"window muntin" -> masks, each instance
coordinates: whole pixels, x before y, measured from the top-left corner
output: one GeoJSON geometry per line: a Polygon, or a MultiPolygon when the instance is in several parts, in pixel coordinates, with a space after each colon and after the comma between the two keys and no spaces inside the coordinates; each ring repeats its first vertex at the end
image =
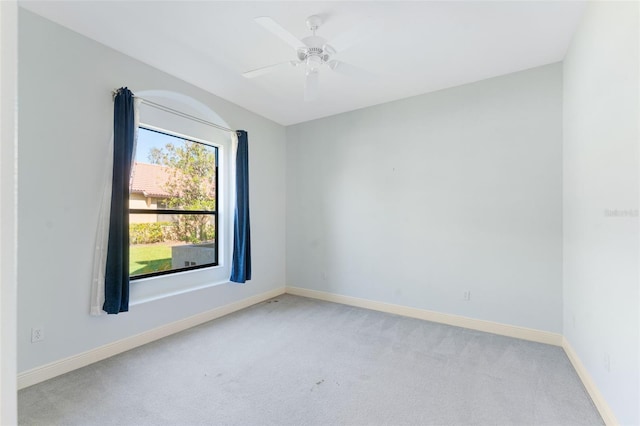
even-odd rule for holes
{"type": "Polygon", "coordinates": [[[132,280],[182,271],[197,269],[218,265],[218,148],[196,140],[177,136],[141,126],[138,133],[138,142],[132,172],[130,199],[130,276],[132,280]]]}

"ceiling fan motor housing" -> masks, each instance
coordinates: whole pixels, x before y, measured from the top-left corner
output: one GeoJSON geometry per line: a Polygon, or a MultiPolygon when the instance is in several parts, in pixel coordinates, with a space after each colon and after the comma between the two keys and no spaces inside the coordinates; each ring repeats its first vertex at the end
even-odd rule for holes
{"type": "Polygon", "coordinates": [[[302,40],[306,46],[302,47],[297,50],[297,56],[299,60],[308,64],[318,62],[316,58],[320,60],[318,65],[328,62],[333,51],[331,47],[327,44],[325,39],[319,36],[314,35],[305,38],[302,40]]]}
{"type": "Polygon", "coordinates": [[[297,52],[297,56],[300,61],[306,61],[310,57],[316,57],[321,58],[322,62],[326,62],[330,59],[330,55],[327,51],[322,48],[312,47],[306,47],[302,48],[299,48],[297,52]]]}

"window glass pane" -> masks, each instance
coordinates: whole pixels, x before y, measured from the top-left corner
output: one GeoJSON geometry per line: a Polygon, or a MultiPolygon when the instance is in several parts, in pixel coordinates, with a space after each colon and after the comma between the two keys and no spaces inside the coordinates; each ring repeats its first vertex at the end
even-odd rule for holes
{"type": "Polygon", "coordinates": [[[212,265],[216,263],[215,215],[209,214],[200,215],[184,214],[163,215],[150,213],[145,214],[130,214],[130,276],[133,277],[206,265],[212,265]]]}
{"type": "Polygon", "coordinates": [[[132,174],[129,204],[130,210],[130,275],[131,279],[217,264],[216,214],[217,148],[190,140],[139,127],[136,153],[132,174]]]}
{"type": "Polygon", "coordinates": [[[217,149],[207,145],[139,127],[136,155],[132,171],[130,203],[130,209],[144,209],[195,210],[216,211],[216,163],[217,149]]]}

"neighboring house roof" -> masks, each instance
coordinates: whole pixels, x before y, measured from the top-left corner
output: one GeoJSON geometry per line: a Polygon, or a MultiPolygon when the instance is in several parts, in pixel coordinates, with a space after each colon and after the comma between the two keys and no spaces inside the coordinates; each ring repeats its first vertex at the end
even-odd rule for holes
{"type": "MultiPolygon", "coordinates": [[[[134,162],[132,171],[131,188],[131,193],[136,193],[141,194],[146,197],[157,198],[169,198],[173,195],[166,190],[168,181],[177,177],[182,180],[188,178],[189,176],[184,175],[178,170],[165,166],[153,164],[134,162]]],[[[206,190],[209,196],[215,197],[215,183],[212,181],[206,190]]]]}
{"type": "Polygon", "coordinates": [[[165,187],[170,175],[169,174],[171,169],[165,166],[143,163],[135,162],[132,171],[132,182],[131,193],[140,193],[147,197],[160,198],[165,198],[170,196],[165,187]]]}

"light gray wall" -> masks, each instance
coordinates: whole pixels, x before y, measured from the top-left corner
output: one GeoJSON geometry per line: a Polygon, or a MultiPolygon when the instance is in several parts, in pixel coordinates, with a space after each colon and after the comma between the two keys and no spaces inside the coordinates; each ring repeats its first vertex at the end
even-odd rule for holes
{"type": "Polygon", "coordinates": [[[0,424],[5,425],[17,424],[17,402],[16,381],[17,355],[16,351],[17,295],[17,237],[17,204],[16,183],[17,165],[15,160],[17,152],[17,128],[16,124],[17,86],[17,2],[12,0],[0,2],[0,152],[0,363],[0,424]]]}
{"type": "Polygon", "coordinates": [[[287,285],[437,311],[553,332],[562,331],[562,286],[561,229],[562,65],[551,65],[288,127],[287,136],[287,285]],[[463,301],[464,291],[471,291],[471,301],[463,301]]]}
{"type": "Polygon", "coordinates": [[[587,9],[564,62],[564,142],[563,146],[564,200],[564,335],[584,364],[621,424],[640,425],[640,368],[639,220],[639,131],[640,119],[638,39],[638,2],[591,2],[587,9]],[[610,368],[605,367],[608,355],[610,368]]]}
{"type": "MultiPolygon", "coordinates": [[[[19,10],[19,212],[18,269],[19,282],[18,307],[18,371],[22,371],[73,355],[284,285],[285,281],[285,195],[285,131],[283,127],[24,10],[19,10]],[[94,241],[96,230],[105,148],[111,134],[113,110],[111,90],[125,85],[135,92],[160,90],[180,93],[208,106],[232,127],[249,131],[252,222],[253,280],[245,285],[223,284],[131,307],[130,313],[113,316],[92,317],[88,316],[94,241]],[[35,344],[30,343],[30,329],[35,326],[44,326],[45,340],[35,344]]],[[[209,279],[205,271],[190,274],[188,280],[207,284],[209,279]]]]}

